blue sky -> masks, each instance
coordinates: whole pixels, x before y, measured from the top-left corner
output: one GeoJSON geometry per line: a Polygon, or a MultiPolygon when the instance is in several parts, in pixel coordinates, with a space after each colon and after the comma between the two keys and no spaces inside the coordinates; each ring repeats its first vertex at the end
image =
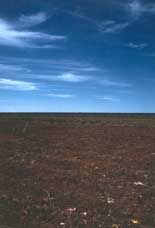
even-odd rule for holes
{"type": "Polygon", "coordinates": [[[155,31],[154,27],[155,15],[155,5],[154,1],[130,0],[74,0],[67,1],[57,0],[22,0],[18,1],[15,0],[0,1],[0,112],[101,112],[155,112],[155,107],[154,103],[155,97],[155,79],[154,75],[155,71],[155,31]]]}

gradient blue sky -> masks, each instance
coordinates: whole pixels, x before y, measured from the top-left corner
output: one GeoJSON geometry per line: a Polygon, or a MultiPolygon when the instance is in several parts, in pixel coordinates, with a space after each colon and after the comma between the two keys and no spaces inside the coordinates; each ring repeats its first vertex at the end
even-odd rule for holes
{"type": "Polygon", "coordinates": [[[57,0],[6,0],[0,2],[0,112],[69,112],[155,112],[155,107],[154,103],[155,97],[155,29],[154,25],[155,17],[155,1],[129,0],[71,0],[67,1],[57,0]]]}

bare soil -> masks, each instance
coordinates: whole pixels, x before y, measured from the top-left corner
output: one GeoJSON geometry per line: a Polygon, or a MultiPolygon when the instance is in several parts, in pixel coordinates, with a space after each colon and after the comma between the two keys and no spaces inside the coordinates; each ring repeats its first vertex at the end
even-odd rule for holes
{"type": "Polygon", "coordinates": [[[73,114],[0,114],[0,228],[155,228],[155,115],[131,115],[73,114]]]}

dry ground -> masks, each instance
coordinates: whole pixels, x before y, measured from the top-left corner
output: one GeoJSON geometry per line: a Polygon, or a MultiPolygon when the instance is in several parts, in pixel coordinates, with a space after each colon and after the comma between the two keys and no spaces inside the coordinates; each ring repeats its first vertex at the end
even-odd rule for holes
{"type": "Polygon", "coordinates": [[[82,115],[78,114],[74,115],[60,114],[51,115],[31,114],[0,114],[0,228],[155,228],[155,116],[135,115],[82,115]]]}

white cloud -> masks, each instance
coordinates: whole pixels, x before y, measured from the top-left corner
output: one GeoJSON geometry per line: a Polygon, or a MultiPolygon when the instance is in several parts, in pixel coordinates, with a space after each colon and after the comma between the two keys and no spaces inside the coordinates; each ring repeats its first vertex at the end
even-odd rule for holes
{"type": "Polygon", "coordinates": [[[15,28],[9,23],[4,20],[0,19],[0,45],[12,46],[21,47],[37,47],[48,44],[53,41],[63,40],[67,37],[64,36],[60,36],[47,34],[40,32],[36,32],[24,30],[20,30],[19,28],[15,28]],[[36,44],[36,42],[41,42],[40,46],[36,44]]]}
{"type": "MultiPolygon", "coordinates": [[[[50,60],[45,60],[45,61],[48,65],[48,68],[54,70],[64,72],[69,72],[73,74],[79,74],[77,75],[81,74],[81,72],[85,73],[89,72],[88,73],[99,71],[102,69],[96,67],[92,65],[87,63],[83,63],[78,61],[72,60],[66,60],[62,59],[58,61],[56,60],[52,60],[52,59],[50,60]]],[[[44,61],[44,60],[41,60],[42,64],[44,61]]]]}
{"type": "Polygon", "coordinates": [[[69,86],[73,83],[75,84],[90,81],[95,83],[97,82],[98,83],[99,78],[97,74],[99,75],[105,73],[105,70],[101,68],[97,68],[91,64],[70,59],[60,59],[59,61],[52,59],[20,58],[5,57],[1,57],[0,60],[0,76],[4,78],[15,78],[20,80],[22,74],[22,79],[25,80],[29,79],[30,81],[34,79],[36,80],[36,79],[44,83],[58,82],[60,83],[58,84],[65,82],[65,85],[69,84],[69,86]],[[41,66],[46,66],[46,68],[45,68],[41,66]]]}
{"type": "Polygon", "coordinates": [[[134,49],[143,49],[148,46],[146,43],[141,43],[139,44],[130,42],[127,46],[134,49]]]}
{"type": "MultiPolygon", "coordinates": [[[[94,67],[81,67],[82,72],[83,71],[88,72],[92,72],[99,71],[99,69],[94,67]]],[[[76,68],[76,70],[80,70],[79,68],[76,68]]]]}
{"type": "Polygon", "coordinates": [[[128,7],[132,15],[135,19],[142,15],[144,13],[153,13],[154,15],[155,11],[155,4],[153,3],[149,3],[145,4],[143,3],[139,0],[135,0],[131,1],[128,5],[128,7]]]}
{"type": "Polygon", "coordinates": [[[73,74],[79,75],[88,73],[101,72],[107,72],[108,70],[103,68],[99,68],[93,65],[82,61],[78,61],[70,59],[59,59],[59,61],[54,59],[43,59],[21,58],[2,58],[4,57],[0,58],[0,62],[5,63],[12,65],[12,64],[16,65],[18,62],[18,65],[22,65],[25,63],[28,65],[33,65],[36,69],[36,66],[41,65],[46,65],[46,69],[44,69],[44,73],[45,71],[49,73],[52,71],[55,71],[60,72],[60,76],[62,72],[69,72],[73,74]]]}
{"type": "Polygon", "coordinates": [[[114,102],[119,102],[120,100],[121,99],[111,97],[109,96],[105,96],[103,97],[99,97],[100,100],[102,100],[114,102]]]}
{"type": "Polygon", "coordinates": [[[134,17],[139,17],[140,15],[143,11],[143,7],[140,1],[136,0],[133,1],[128,4],[128,5],[131,12],[134,17]]]}
{"type": "Polygon", "coordinates": [[[72,11],[65,10],[58,8],[55,9],[61,12],[65,13],[73,17],[76,17],[88,23],[91,23],[93,27],[97,27],[95,28],[100,32],[105,34],[118,33],[125,29],[125,28],[129,26],[129,22],[117,22],[113,20],[108,20],[101,23],[99,20],[89,17],[85,15],[80,12],[75,12],[77,11],[72,12],[72,11]]]}
{"type": "Polygon", "coordinates": [[[118,81],[108,80],[110,79],[105,79],[100,82],[105,86],[109,87],[113,86],[120,87],[131,87],[132,85],[128,83],[118,81]]]}
{"type": "Polygon", "coordinates": [[[52,93],[48,94],[49,97],[62,98],[67,98],[65,99],[69,98],[73,98],[75,96],[71,94],[57,94],[52,93]]]}
{"type": "Polygon", "coordinates": [[[83,14],[82,12],[78,11],[73,11],[57,8],[54,9],[58,11],[59,11],[59,12],[67,14],[73,17],[75,17],[84,21],[95,25],[96,26],[98,22],[98,21],[94,19],[83,14]]]}
{"type": "Polygon", "coordinates": [[[30,91],[37,90],[37,86],[34,83],[30,82],[20,81],[16,80],[8,79],[1,78],[0,81],[0,88],[3,89],[11,90],[22,91],[30,91]]]}
{"type": "Polygon", "coordinates": [[[100,32],[104,33],[105,34],[119,33],[120,32],[129,26],[129,22],[125,22],[119,23],[113,20],[108,20],[103,22],[102,22],[99,27],[100,32]]]}
{"type": "Polygon", "coordinates": [[[0,72],[4,72],[2,73],[7,72],[14,72],[18,71],[17,72],[25,70],[23,71],[25,71],[29,70],[25,68],[26,67],[15,65],[5,64],[1,64],[0,62],[0,72]]]}
{"type": "Polygon", "coordinates": [[[30,27],[40,24],[44,22],[48,19],[47,15],[43,12],[39,12],[41,13],[38,13],[34,15],[28,15],[30,16],[23,15],[20,17],[18,22],[17,23],[18,26],[23,27],[30,27]]]}
{"type": "Polygon", "coordinates": [[[56,79],[63,81],[70,82],[80,82],[88,80],[88,77],[84,76],[77,75],[70,73],[65,73],[61,75],[56,77],[56,79]]]}

